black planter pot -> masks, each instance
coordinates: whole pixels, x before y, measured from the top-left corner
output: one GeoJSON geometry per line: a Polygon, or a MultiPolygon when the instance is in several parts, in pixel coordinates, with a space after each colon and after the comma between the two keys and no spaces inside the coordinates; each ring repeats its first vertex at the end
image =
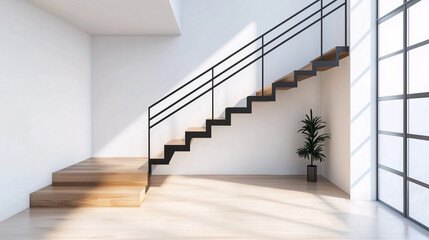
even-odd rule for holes
{"type": "Polygon", "coordinates": [[[307,165],[307,181],[310,182],[317,182],[317,166],[313,165],[307,165]]]}

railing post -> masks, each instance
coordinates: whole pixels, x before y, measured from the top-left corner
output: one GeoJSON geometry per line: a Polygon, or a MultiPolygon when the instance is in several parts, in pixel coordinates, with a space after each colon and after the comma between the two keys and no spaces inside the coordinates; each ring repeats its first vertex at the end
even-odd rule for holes
{"type": "Polygon", "coordinates": [[[212,120],[214,120],[214,68],[211,69],[212,75],[212,79],[211,81],[212,85],[211,89],[212,95],[212,120]]]}
{"type": "Polygon", "coordinates": [[[344,13],[345,17],[345,45],[343,46],[348,46],[347,43],[347,34],[348,36],[347,32],[348,28],[347,23],[347,17],[348,19],[347,12],[348,14],[347,4],[348,0],[345,0],[345,6],[344,4],[345,9],[344,13]]]}
{"type": "Polygon", "coordinates": [[[150,157],[151,159],[150,150],[151,145],[150,142],[151,139],[150,134],[150,107],[148,109],[148,163],[149,169],[149,173],[150,175],[152,171],[152,167],[150,163],[150,157]]]}
{"type": "Polygon", "coordinates": [[[262,96],[264,96],[264,34],[262,37],[262,96]]]}
{"type": "Polygon", "coordinates": [[[320,36],[320,51],[321,61],[323,61],[323,0],[320,0],[321,5],[320,12],[321,29],[320,36]]]}

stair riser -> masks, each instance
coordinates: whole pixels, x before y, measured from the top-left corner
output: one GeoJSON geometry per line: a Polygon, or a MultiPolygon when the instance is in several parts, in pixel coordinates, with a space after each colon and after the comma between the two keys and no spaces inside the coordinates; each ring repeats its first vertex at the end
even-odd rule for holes
{"type": "Polygon", "coordinates": [[[210,128],[212,126],[229,126],[231,125],[231,121],[225,120],[220,121],[218,120],[207,120],[206,123],[207,128],[210,128]]]}
{"type": "Polygon", "coordinates": [[[211,132],[209,128],[208,131],[209,132],[186,132],[185,141],[186,139],[186,144],[189,144],[192,138],[211,138],[211,132]]]}
{"type": "Polygon", "coordinates": [[[247,108],[228,108],[226,109],[226,113],[227,115],[236,114],[250,114],[251,112],[250,108],[246,107],[247,108]]]}
{"type": "Polygon", "coordinates": [[[188,145],[190,145],[193,138],[211,138],[211,135],[188,135],[186,134],[185,138],[187,146],[188,145]]]}
{"type": "Polygon", "coordinates": [[[166,159],[169,154],[170,153],[176,151],[190,151],[190,146],[184,145],[180,145],[174,146],[168,145],[170,146],[165,146],[165,152],[166,156],[165,157],[166,159]]]}

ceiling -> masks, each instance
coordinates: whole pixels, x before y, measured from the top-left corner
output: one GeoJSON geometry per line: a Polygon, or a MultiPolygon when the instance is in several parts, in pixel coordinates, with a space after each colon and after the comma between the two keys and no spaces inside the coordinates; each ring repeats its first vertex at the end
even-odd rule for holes
{"type": "Polygon", "coordinates": [[[180,34],[178,19],[179,12],[177,1],[161,0],[28,0],[28,1],[76,27],[88,33],[95,35],[176,35],[180,34]]]}

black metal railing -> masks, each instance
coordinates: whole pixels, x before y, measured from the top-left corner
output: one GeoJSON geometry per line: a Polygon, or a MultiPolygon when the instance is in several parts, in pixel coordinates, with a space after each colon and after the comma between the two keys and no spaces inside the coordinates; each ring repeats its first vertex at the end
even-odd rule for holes
{"type": "Polygon", "coordinates": [[[210,92],[212,96],[211,101],[211,114],[213,120],[215,115],[214,89],[252,64],[261,59],[262,71],[261,83],[262,85],[262,96],[264,96],[264,88],[265,84],[264,77],[264,57],[273,51],[320,21],[321,25],[320,38],[320,56],[323,61],[323,19],[335,12],[340,8],[344,7],[345,24],[344,29],[344,46],[347,46],[347,0],[333,0],[324,5],[322,0],[315,0],[305,7],[291,16],[248,43],[211,67],[197,76],[157,101],[148,108],[148,158],[151,159],[151,129],[204,95],[210,92]],[[265,43],[265,36],[292,20],[305,11],[316,5],[318,3],[320,3],[320,8],[284,31],[269,41],[265,43]],[[261,40],[261,46],[226,68],[219,73],[215,75],[215,69],[245,49],[252,44],[256,43],[261,40]],[[211,78],[176,100],[172,96],[202,77],[211,72],[211,78]],[[280,38],[303,24],[308,20],[317,15],[320,14],[319,18],[309,23],[291,36],[282,41],[267,51],[264,50],[271,44],[280,38]],[[250,57],[261,50],[261,55],[257,57],[220,81],[215,84],[215,79],[237,66],[250,57]],[[155,120],[168,110],[209,84],[211,82],[211,86],[195,97],[180,106],[160,119],[156,121],[155,120]],[[151,109],[163,102],[172,98],[175,101],[152,116],[151,109]],[[334,7],[325,14],[322,12],[331,6],[334,7]],[[343,2],[336,7],[332,4],[343,2]]]}

